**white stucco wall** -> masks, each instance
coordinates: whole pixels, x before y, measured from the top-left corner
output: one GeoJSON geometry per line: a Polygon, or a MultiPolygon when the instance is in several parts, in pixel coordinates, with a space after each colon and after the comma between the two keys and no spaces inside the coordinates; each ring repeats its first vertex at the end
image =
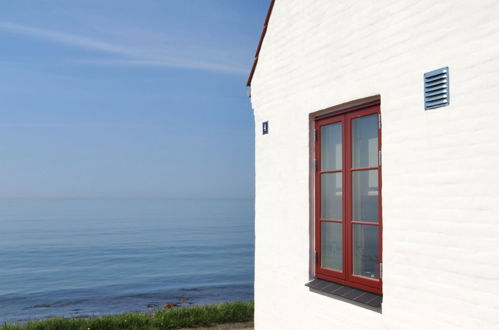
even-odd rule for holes
{"type": "Polygon", "coordinates": [[[275,5],[252,84],[252,101],[256,124],[256,261],[255,292],[257,329],[499,329],[499,1],[495,0],[375,0],[338,1],[326,0],[277,0],[275,5]],[[310,279],[311,247],[311,163],[310,114],[332,106],[379,94],[381,99],[383,150],[383,298],[382,314],[309,291],[304,285],[310,279]],[[450,68],[451,106],[425,112],[423,101],[423,73],[445,66],[450,68]],[[268,120],[270,133],[261,135],[261,123],[268,120]]]}

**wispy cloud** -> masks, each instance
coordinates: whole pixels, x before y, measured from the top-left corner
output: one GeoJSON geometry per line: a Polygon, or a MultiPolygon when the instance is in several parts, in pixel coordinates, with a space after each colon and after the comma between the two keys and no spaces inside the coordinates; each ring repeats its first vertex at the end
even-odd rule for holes
{"type": "Polygon", "coordinates": [[[105,52],[125,55],[130,53],[128,49],[106,42],[100,41],[85,37],[61,32],[57,31],[31,27],[29,26],[18,24],[2,21],[0,21],[0,29],[8,32],[25,35],[30,37],[54,42],[70,46],[71,46],[105,52]]]}
{"type": "Polygon", "coordinates": [[[247,70],[244,68],[207,59],[200,59],[180,57],[165,55],[165,51],[151,50],[135,47],[121,45],[111,42],[80,35],[35,27],[4,21],[0,21],[0,30],[14,34],[18,34],[37,39],[44,40],[63,45],[115,55],[115,58],[102,60],[93,60],[79,61],[85,63],[103,65],[109,65],[139,67],[178,68],[223,72],[233,74],[245,74],[247,70]]]}
{"type": "Polygon", "coordinates": [[[181,68],[202,70],[211,71],[215,71],[236,74],[240,74],[244,75],[247,74],[247,68],[241,68],[234,66],[209,62],[191,60],[169,59],[166,60],[162,59],[157,60],[155,59],[113,59],[111,60],[107,59],[96,59],[92,60],[84,60],[79,62],[100,65],[122,66],[133,67],[145,67],[168,68],[181,68]]]}

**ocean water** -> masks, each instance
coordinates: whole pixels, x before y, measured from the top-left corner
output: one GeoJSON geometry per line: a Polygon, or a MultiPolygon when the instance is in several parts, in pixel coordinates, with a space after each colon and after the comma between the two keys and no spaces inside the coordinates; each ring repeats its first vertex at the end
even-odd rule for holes
{"type": "Polygon", "coordinates": [[[84,317],[132,311],[152,311],[170,303],[189,305],[253,299],[254,236],[253,223],[253,200],[180,200],[157,199],[153,200],[54,200],[20,200],[0,200],[0,322],[19,322],[55,316],[84,317]]]}

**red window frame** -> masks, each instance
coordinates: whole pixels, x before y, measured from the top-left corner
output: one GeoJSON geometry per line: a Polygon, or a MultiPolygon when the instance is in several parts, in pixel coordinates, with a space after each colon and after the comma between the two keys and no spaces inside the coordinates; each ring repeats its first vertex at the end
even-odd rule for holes
{"type": "Polygon", "coordinates": [[[379,294],[382,294],[382,181],[381,146],[381,124],[378,125],[378,167],[352,168],[352,120],[359,117],[378,114],[378,123],[381,123],[380,112],[380,101],[376,101],[339,111],[329,114],[315,117],[315,130],[316,134],[315,145],[315,247],[316,254],[315,267],[315,277],[379,294]],[[352,219],[352,173],[356,171],[378,169],[378,223],[356,221],[352,219]],[[354,224],[373,225],[378,226],[378,261],[380,265],[378,272],[378,279],[372,279],[353,274],[353,258],[352,233],[354,224]],[[339,222],[343,224],[343,266],[341,272],[321,267],[321,222],[339,222]],[[342,178],[343,214],[343,220],[321,219],[321,173],[343,172],[342,178]],[[321,127],[337,122],[342,122],[342,140],[343,144],[342,169],[329,171],[321,171],[321,127]]]}

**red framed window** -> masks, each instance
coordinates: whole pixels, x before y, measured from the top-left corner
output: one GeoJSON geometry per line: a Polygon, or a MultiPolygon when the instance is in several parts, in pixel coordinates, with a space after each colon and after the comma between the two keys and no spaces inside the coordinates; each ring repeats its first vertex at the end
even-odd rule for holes
{"type": "Polygon", "coordinates": [[[316,118],[315,123],[316,136],[315,149],[316,160],[315,183],[315,221],[316,277],[380,294],[382,293],[382,259],[381,146],[380,107],[378,101],[316,118]]]}

